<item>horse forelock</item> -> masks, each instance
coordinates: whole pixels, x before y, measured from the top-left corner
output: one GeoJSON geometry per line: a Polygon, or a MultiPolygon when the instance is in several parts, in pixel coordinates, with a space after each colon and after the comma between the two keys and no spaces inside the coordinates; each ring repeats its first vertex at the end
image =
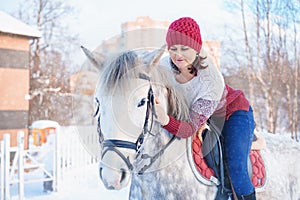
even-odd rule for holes
{"type": "Polygon", "coordinates": [[[102,71],[101,72],[100,78],[98,84],[98,88],[101,94],[103,92],[106,93],[118,87],[122,87],[124,81],[128,80],[129,79],[125,77],[129,75],[129,71],[132,74],[134,68],[138,65],[138,61],[136,53],[132,51],[128,51],[120,54],[111,56],[106,62],[102,71]]]}

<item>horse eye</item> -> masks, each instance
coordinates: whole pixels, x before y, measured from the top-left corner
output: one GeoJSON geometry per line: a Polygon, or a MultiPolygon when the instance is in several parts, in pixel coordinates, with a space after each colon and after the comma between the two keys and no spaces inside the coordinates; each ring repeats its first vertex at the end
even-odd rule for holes
{"type": "Polygon", "coordinates": [[[144,98],[138,103],[137,107],[141,107],[141,106],[145,105],[146,101],[147,101],[146,98],[144,98]]]}

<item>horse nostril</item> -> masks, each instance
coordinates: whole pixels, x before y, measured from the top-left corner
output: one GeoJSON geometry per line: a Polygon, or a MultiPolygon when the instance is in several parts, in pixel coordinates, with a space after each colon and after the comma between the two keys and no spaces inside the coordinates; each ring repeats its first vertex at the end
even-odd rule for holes
{"type": "Polygon", "coordinates": [[[121,169],[121,177],[120,182],[124,181],[126,177],[126,171],[123,169],[121,169]]]}
{"type": "Polygon", "coordinates": [[[116,189],[112,186],[107,187],[108,190],[112,190],[116,189]]]}
{"type": "Polygon", "coordinates": [[[99,167],[99,175],[101,180],[103,180],[102,176],[102,172],[103,168],[101,167],[99,167]]]}

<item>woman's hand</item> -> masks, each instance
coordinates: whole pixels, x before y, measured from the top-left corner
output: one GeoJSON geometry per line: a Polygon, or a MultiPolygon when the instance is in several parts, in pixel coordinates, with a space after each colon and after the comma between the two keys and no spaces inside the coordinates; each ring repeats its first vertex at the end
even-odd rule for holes
{"type": "Polygon", "coordinates": [[[156,120],[157,121],[163,126],[167,125],[169,122],[169,117],[165,111],[162,106],[156,98],[155,100],[155,109],[157,117],[156,120]]]}
{"type": "Polygon", "coordinates": [[[205,123],[203,126],[198,129],[197,134],[198,137],[201,143],[202,143],[203,140],[202,135],[202,134],[204,130],[209,128],[207,124],[205,123]]]}

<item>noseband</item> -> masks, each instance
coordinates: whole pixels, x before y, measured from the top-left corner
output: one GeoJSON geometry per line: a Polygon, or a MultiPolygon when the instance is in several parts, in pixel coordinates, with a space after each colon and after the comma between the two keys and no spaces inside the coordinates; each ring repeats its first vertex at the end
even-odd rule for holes
{"type": "MultiPolygon", "coordinates": [[[[101,130],[100,119],[101,116],[98,117],[98,122],[97,131],[99,135],[99,142],[102,148],[101,159],[104,157],[107,152],[112,151],[118,154],[118,155],[125,163],[130,171],[133,171],[133,166],[128,157],[125,156],[122,152],[117,149],[118,148],[132,149],[137,153],[136,157],[140,156],[140,149],[142,145],[147,134],[154,136],[151,132],[153,124],[153,117],[157,117],[155,109],[154,96],[149,76],[143,74],[139,74],[139,78],[144,79],[149,81],[150,85],[147,96],[147,106],[145,119],[142,131],[135,143],[133,142],[121,140],[111,139],[106,139],[105,141],[103,134],[101,130]],[[149,119],[151,113],[151,119],[150,130],[149,127],[149,119]]],[[[150,163],[142,168],[137,174],[142,174],[154,163],[157,158],[163,154],[165,149],[173,142],[176,137],[174,135],[164,147],[157,152],[153,157],[147,154],[141,154],[142,159],[150,159],[150,163]]],[[[100,103],[96,97],[96,101],[98,105],[94,117],[98,116],[99,111],[100,103]]]]}

